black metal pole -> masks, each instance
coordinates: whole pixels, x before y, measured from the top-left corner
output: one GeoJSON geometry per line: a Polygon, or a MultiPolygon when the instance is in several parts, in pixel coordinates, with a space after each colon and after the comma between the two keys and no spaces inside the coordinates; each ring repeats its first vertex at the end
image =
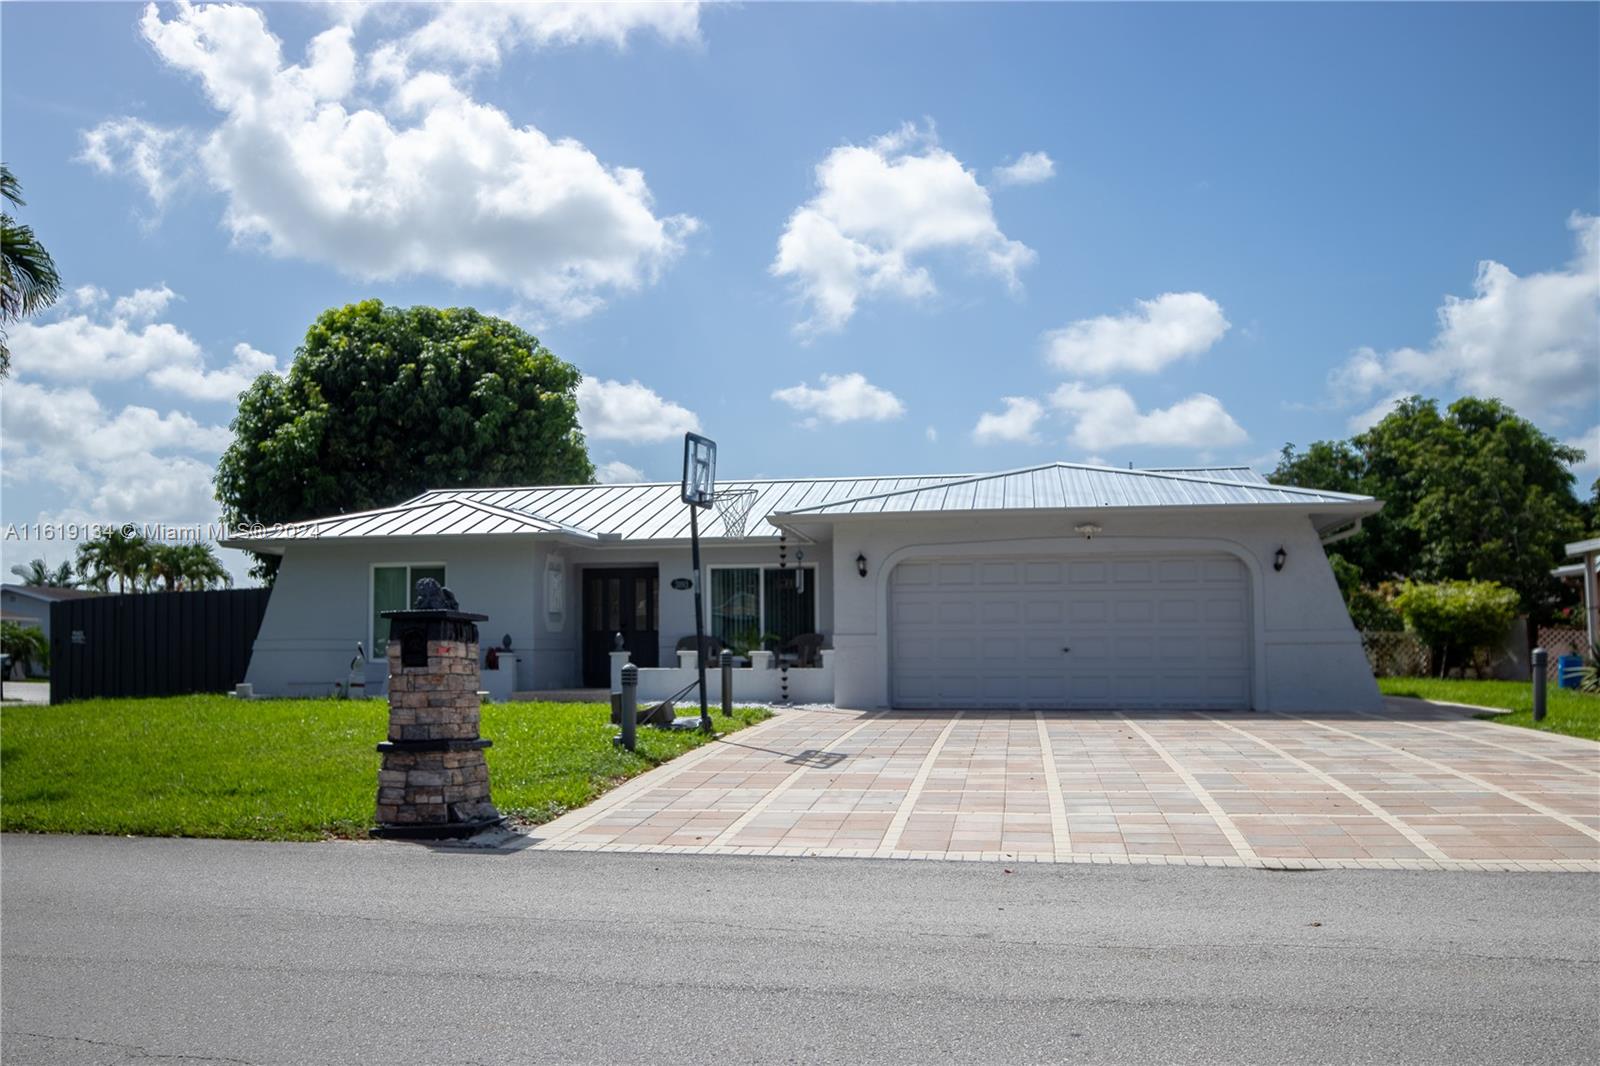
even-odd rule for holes
{"type": "Polygon", "coordinates": [[[1548,654],[1545,648],[1538,647],[1533,649],[1531,656],[1532,666],[1532,715],[1535,722],[1541,721],[1546,717],[1547,697],[1547,670],[1548,654]]]}
{"type": "Polygon", "coordinates": [[[704,630],[702,579],[698,525],[698,507],[691,504],[691,534],[692,568],[694,572],[694,606],[696,629],[696,652],[700,705],[700,729],[708,733],[713,732],[713,725],[709,712],[706,679],[706,644],[704,630]]]}

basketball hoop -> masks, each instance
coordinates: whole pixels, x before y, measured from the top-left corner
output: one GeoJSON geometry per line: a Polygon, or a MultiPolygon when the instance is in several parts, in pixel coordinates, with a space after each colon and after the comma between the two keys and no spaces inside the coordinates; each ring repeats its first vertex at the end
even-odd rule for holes
{"type": "Polygon", "coordinates": [[[712,493],[711,500],[724,526],[724,536],[736,538],[744,537],[746,519],[755,501],[757,493],[755,489],[726,489],[712,493]]]}
{"type": "Polygon", "coordinates": [[[716,442],[695,433],[685,433],[682,489],[681,497],[684,502],[694,507],[703,508],[710,507],[715,494],[716,442]]]}

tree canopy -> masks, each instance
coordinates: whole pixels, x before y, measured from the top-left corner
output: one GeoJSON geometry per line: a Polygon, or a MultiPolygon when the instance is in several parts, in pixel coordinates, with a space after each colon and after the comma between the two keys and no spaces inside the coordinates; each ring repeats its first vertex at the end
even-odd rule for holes
{"type": "Polygon", "coordinates": [[[10,357],[4,330],[11,324],[48,306],[57,299],[61,288],[61,280],[53,259],[29,226],[19,223],[10,212],[10,208],[25,206],[20,184],[7,166],[0,164],[0,199],[5,209],[0,212],[0,378],[8,374],[10,357]]]}
{"type": "Polygon", "coordinates": [[[578,422],[576,390],[582,375],[517,326],[468,308],[392,307],[371,300],[325,311],[311,326],[286,375],[262,375],[241,395],[232,443],[220,460],[215,483],[228,524],[279,523],[391,505],[431,488],[592,482],[594,472],[578,422]]]}
{"type": "Polygon", "coordinates": [[[1367,494],[1385,500],[1385,510],[1365,521],[1362,532],[1335,549],[1359,571],[1361,583],[1370,586],[1406,579],[1429,582],[1456,580],[1494,581],[1516,591],[1524,610],[1539,613],[1549,608],[1561,591],[1548,571],[1563,560],[1564,546],[1584,533],[1585,508],[1574,495],[1574,478],[1569,465],[1584,458],[1584,453],[1553,439],[1499,401],[1465,397],[1440,410],[1436,401],[1412,396],[1370,429],[1345,441],[1318,441],[1301,452],[1286,444],[1272,482],[1367,494]]]}

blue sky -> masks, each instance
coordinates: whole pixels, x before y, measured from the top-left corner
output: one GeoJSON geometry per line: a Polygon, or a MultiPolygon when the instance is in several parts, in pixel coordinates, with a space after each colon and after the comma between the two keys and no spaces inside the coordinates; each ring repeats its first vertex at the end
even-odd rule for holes
{"type": "MultiPolygon", "coordinates": [[[[1600,197],[1600,6],[814,5],[406,8],[273,4],[260,9],[8,4],[1,11],[3,153],[30,200],[22,214],[53,250],[73,295],[12,335],[13,377],[3,388],[4,520],[203,521],[215,516],[207,482],[243,379],[287,362],[317,312],[355,299],[477,307],[515,319],[587,375],[583,421],[607,477],[675,478],[681,429],[696,426],[721,441],[723,473],[749,476],[985,470],[1059,459],[1159,465],[1248,462],[1266,468],[1282,444],[1348,435],[1401,394],[1500,394],[1554,435],[1600,452],[1600,346],[1596,324],[1600,197]]],[[[10,541],[4,562],[66,555],[71,546],[10,541]]]]}

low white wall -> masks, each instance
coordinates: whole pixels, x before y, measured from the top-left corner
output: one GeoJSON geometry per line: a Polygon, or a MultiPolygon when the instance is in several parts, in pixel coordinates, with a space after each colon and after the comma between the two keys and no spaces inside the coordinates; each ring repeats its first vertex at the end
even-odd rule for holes
{"type": "MultiPolygon", "coordinates": [[[[821,651],[821,667],[790,667],[786,670],[773,664],[772,652],[753,652],[750,667],[735,667],[732,671],[731,691],[735,702],[812,704],[833,702],[834,674],[831,648],[821,651]]],[[[690,651],[677,653],[678,667],[638,668],[640,702],[664,700],[697,681],[697,653],[690,651]]],[[[706,676],[707,698],[711,704],[720,704],[722,698],[721,665],[708,662],[706,676]]],[[[627,653],[612,653],[612,691],[620,690],[621,668],[629,659],[627,653]]]]}

